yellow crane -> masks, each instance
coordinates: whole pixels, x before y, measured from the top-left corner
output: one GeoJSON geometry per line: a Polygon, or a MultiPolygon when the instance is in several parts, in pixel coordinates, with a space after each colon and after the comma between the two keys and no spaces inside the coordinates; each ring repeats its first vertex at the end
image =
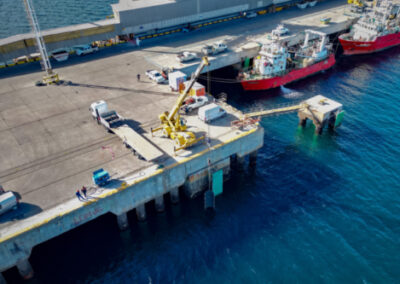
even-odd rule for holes
{"type": "Polygon", "coordinates": [[[162,113],[159,117],[161,122],[160,126],[151,130],[152,133],[162,130],[163,134],[170,139],[174,140],[175,145],[174,149],[176,151],[187,148],[201,140],[204,139],[204,136],[197,138],[193,132],[186,131],[187,127],[186,122],[180,116],[179,111],[188,95],[190,90],[193,86],[200,74],[204,67],[209,65],[208,58],[203,56],[201,63],[193,75],[189,83],[186,87],[184,91],[178,98],[175,104],[169,113],[168,111],[162,113]]]}

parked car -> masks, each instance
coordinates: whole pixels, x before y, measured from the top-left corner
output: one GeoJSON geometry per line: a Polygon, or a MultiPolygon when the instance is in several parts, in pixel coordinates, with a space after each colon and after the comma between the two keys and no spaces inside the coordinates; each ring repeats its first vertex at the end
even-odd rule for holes
{"type": "Polygon", "coordinates": [[[185,51],[177,55],[177,58],[181,63],[190,61],[196,59],[197,57],[196,53],[187,51],[185,51]]]}
{"type": "Polygon", "coordinates": [[[272,35],[275,36],[280,36],[285,35],[289,33],[289,29],[285,27],[283,27],[285,26],[281,24],[277,26],[277,28],[272,31],[272,35]]]}
{"type": "Polygon", "coordinates": [[[221,53],[227,50],[227,45],[221,42],[217,42],[212,45],[205,45],[202,49],[202,53],[207,56],[214,55],[221,53]]]}
{"type": "Polygon", "coordinates": [[[257,17],[257,13],[255,12],[245,12],[244,14],[247,19],[253,18],[257,17]]]}
{"type": "Polygon", "coordinates": [[[77,45],[79,46],[74,46],[73,48],[78,56],[80,56],[93,53],[98,51],[98,47],[97,46],[87,45],[77,45]]]}
{"type": "Polygon", "coordinates": [[[199,119],[207,123],[208,123],[221,117],[225,115],[226,113],[226,111],[218,105],[214,103],[212,103],[207,105],[206,105],[199,108],[198,115],[199,119]]]}
{"type": "Polygon", "coordinates": [[[145,74],[150,80],[154,81],[159,84],[164,83],[166,80],[161,74],[159,71],[155,70],[147,70],[145,74]]]}
{"type": "Polygon", "coordinates": [[[190,98],[190,100],[181,108],[183,109],[185,113],[189,113],[195,109],[196,109],[204,105],[209,101],[207,97],[205,96],[194,96],[190,98]]]}

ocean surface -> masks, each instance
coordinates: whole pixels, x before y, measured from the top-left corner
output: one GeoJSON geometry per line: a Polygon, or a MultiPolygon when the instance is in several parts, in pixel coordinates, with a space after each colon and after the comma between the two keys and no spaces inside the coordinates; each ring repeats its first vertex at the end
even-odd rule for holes
{"type": "MultiPolygon", "coordinates": [[[[183,197],[178,205],[168,204],[164,214],[156,214],[151,204],[148,209],[148,222],[137,223],[133,211],[129,215],[131,230],[120,233],[114,215],[107,215],[33,249],[31,260],[36,276],[30,283],[276,283],[400,283],[400,48],[395,48],[370,56],[340,57],[336,66],[329,71],[276,90],[252,94],[242,92],[239,85],[211,83],[211,93],[227,92],[230,103],[244,111],[250,111],[301,100],[319,93],[342,103],[346,112],[343,124],[334,132],[324,131],[321,136],[315,136],[311,123],[304,129],[299,128],[296,113],[262,119],[261,123],[265,130],[264,147],[259,151],[257,166],[242,173],[232,172],[232,179],[224,185],[224,194],[216,198],[216,213],[213,219],[206,218],[203,211],[203,199],[188,200],[183,197]]],[[[88,8],[97,1],[67,1],[73,6],[78,2],[83,4],[80,12],[93,16],[93,20],[103,17],[109,13],[108,1],[102,0],[104,12],[99,14],[98,8],[88,8]]],[[[19,7],[18,1],[1,0],[0,35],[7,36],[7,29],[3,24],[5,14],[14,27],[17,18],[2,9],[7,5],[19,7]]],[[[11,283],[24,283],[13,268],[4,274],[11,283]]],[[[216,77],[234,77],[231,69],[212,73],[216,77]]],[[[54,7],[61,1],[43,1],[35,2],[54,7]]],[[[25,18],[17,28],[16,33],[25,30],[25,18]]],[[[69,13],[68,3],[64,5],[62,13],[69,13]]]]}
{"type": "MultiPolygon", "coordinates": [[[[109,15],[113,14],[110,4],[118,3],[118,0],[36,0],[32,0],[40,26],[42,30],[70,25],[78,24],[105,19],[109,15]]],[[[31,32],[27,16],[24,7],[23,0],[0,0],[0,38],[3,38],[18,34],[31,32]]]]}

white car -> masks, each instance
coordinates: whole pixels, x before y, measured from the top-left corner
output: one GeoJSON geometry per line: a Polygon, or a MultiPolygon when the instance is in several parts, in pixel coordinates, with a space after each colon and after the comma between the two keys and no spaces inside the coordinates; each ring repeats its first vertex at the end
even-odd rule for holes
{"type": "Polygon", "coordinates": [[[177,55],[177,58],[181,63],[190,61],[196,59],[197,57],[196,53],[191,52],[187,51],[185,51],[177,55]]]}
{"type": "Polygon", "coordinates": [[[280,36],[285,35],[289,33],[289,29],[280,24],[281,25],[278,25],[276,29],[273,30],[271,34],[274,36],[280,36]]]}
{"type": "Polygon", "coordinates": [[[77,45],[79,46],[74,46],[73,48],[78,56],[80,56],[96,52],[98,51],[98,47],[97,46],[85,45],[77,45]]]}
{"type": "Polygon", "coordinates": [[[166,80],[161,74],[159,71],[155,70],[147,70],[145,74],[150,80],[154,81],[159,84],[164,83],[166,80]]]}
{"type": "Polygon", "coordinates": [[[183,106],[182,108],[186,114],[204,105],[209,101],[207,97],[205,96],[192,96],[194,97],[190,98],[189,103],[183,106]]]}
{"type": "Polygon", "coordinates": [[[255,12],[246,12],[244,13],[246,18],[248,19],[257,17],[257,13],[255,12]]]}
{"type": "Polygon", "coordinates": [[[212,55],[217,55],[215,54],[221,53],[227,50],[227,45],[221,42],[217,42],[212,45],[207,45],[202,48],[202,50],[203,54],[207,56],[212,55]]]}

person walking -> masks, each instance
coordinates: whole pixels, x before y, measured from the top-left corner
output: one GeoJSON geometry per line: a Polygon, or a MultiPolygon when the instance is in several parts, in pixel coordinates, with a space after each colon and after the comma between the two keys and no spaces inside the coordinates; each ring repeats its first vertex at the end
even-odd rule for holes
{"type": "Polygon", "coordinates": [[[78,199],[78,200],[83,201],[84,201],[84,199],[81,194],[79,190],[76,191],[76,195],[78,199]]]}
{"type": "Polygon", "coordinates": [[[84,185],[81,190],[82,194],[83,194],[84,198],[87,198],[87,189],[84,185]]]}
{"type": "Polygon", "coordinates": [[[140,79],[140,74],[137,74],[137,80],[139,83],[140,79]]]}

